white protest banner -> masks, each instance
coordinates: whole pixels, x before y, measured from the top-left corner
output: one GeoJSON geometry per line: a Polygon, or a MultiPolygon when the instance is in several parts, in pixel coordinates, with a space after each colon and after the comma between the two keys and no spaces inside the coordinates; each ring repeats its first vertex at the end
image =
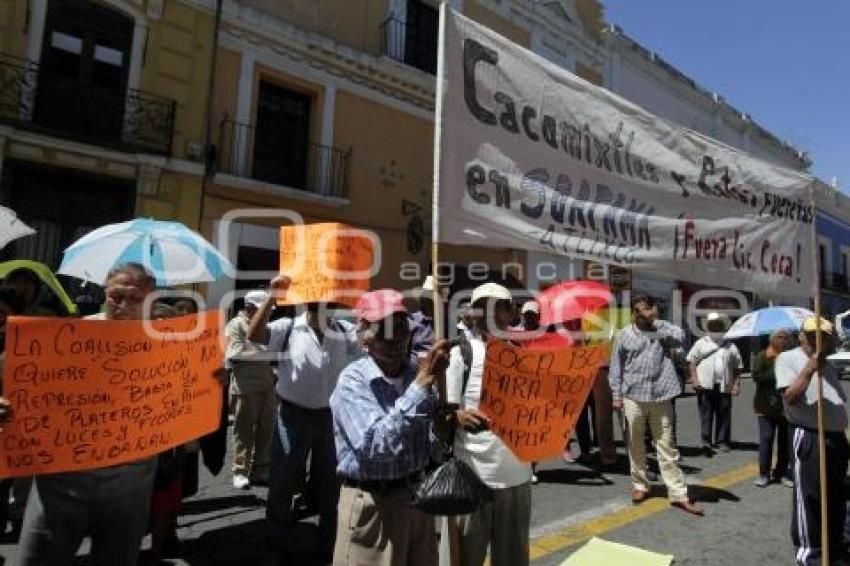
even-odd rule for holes
{"type": "Polygon", "coordinates": [[[593,85],[449,9],[444,9],[437,107],[437,146],[435,150],[435,242],[542,251],[664,274],[691,281],[781,295],[807,296],[813,287],[811,230],[814,217],[808,175],[752,158],[728,146],[660,118],[602,88],[593,85]]]}

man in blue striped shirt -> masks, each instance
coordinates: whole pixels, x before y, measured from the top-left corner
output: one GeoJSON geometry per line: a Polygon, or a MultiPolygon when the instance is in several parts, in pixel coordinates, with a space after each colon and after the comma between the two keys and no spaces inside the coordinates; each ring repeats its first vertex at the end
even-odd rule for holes
{"type": "Polygon", "coordinates": [[[334,565],[385,564],[404,564],[412,566],[429,566],[437,564],[437,544],[433,518],[411,507],[412,488],[429,462],[434,440],[432,426],[437,407],[437,400],[432,387],[436,376],[445,372],[448,362],[448,342],[440,341],[422,359],[417,372],[407,358],[410,331],[408,317],[399,292],[386,289],[365,294],[358,302],[355,311],[360,322],[359,330],[369,355],[345,367],[330,401],[342,489],[339,502],[337,539],[334,554],[334,565]]]}

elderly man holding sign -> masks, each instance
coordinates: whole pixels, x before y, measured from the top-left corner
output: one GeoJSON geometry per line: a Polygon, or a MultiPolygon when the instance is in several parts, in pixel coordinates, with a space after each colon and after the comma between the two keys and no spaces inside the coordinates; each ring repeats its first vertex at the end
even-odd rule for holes
{"type": "MultiPolygon", "coordinates": [[[[34,566],[71,564],[83,539],[89,535],[92,541],[91,554],[93,563],[99,566],[131,566],[136,564],[141,541],[148,523],[150,504],[157,464],[157,455],[133,462],[91,470],[41,475],[35,477],[27,505],[19,547],[18,564],[22,566],[34,566]]],[[[131,263],[112,269],[106,280],[106,309],[101,318],[108,320],[130,320],[147,319],[151,314],[144,309],[151,304],[145,301],[155,288],[155,279],[140,265],[131,263]]]]}
{"type": "Polygon", "coordinates": [[[403,296],[395,290],[385,289],[362,295],[355,308],[367,356],[349,365],[340,377],[339,384],[331,399],[339,472],[343,484],[339,507],[339,525],[334,557],[334,566],[384,565],[431,566],[437,564],[437,543],[433,518],[412,506],[412,488],[419,480],[430,460],[435,440],[431,430],[439,406],[433,385],[448,364],[448,342],[440,341],[420,360],[418,371],[407,356],[410,334],[408,314],[403,304],[403,296]]]}
{"type": "Polygon", "coordinates": [[[291,503],[298,489],[310,454],[310,495],[318,506],[321,552],[329,558],[332,554],[335,537],[337,505],[339,494],[332,420],[329,402],[340,374],[349,362],[361,354],[354,327],[345,321],[322,316],[323,303],[307,303],[305,312],[294,318],[281,318],[269,324],[269,315],[276,301],[284,302],[293,280],[288,275],[279,275],[270,282],[271,292],[251,320],[247,338],[253,342],[268,345],[268,352],[278,354],[276,391],[278,399],[278,409],[271,453],[267,513],[270,541],[276,552],[294,551],[295,543],[289,535],[295,521],[291,503]]]}

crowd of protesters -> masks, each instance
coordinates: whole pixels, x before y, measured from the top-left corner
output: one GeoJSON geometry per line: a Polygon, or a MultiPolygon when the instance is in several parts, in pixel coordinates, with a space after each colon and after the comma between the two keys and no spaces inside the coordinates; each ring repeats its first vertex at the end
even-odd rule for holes
{"type": "MultiPolygon", "coordinates": [[[[91,537],[91,562],[105,566],[137,564],[142,538],[151,532],[150,562],[156,564],[178,544],[176,526],[182,500],[197,493],[200,461],[215,475],[224,468],[229,414],[232,418],[232,486],[239,491],[267,484],[266,518],[269,564],[279,564],[303,542],[296,539],[294,499],[302,497],[318,516],[319,564],[429,565],[506,566],[528,564],[534,466],[519,460],[489,426],[489,418],[480,410],[487,341],[508,339],[521,347],[528,333],[543,333],[563,348],[585,339],[574,324],[555,336],[540,326],[540,305],[529,300],[518,310],[510,290],[494,282],[477,286],[454,320],[457,337],[448,342],[435,334],[431,281],[407,295],[390,288],[367,292],[345,319],[321,303],[305,304],[297,316],[273,318],[274,306],[286,297],[291,281],[281,274],[264,290],[249,291],[226,328],[222,380],[226,393],[218,431],[145,460],[80,472],[59,473],[0,481],[0,523],[18,535],[17,565],[71,565],[84,537],[91,537]],[[490,493],[471,514],[437,520],[411,503],[417,484],[449,453],[471,470],[490,493]]],[[[614,415],[620,412],[635,506],[647,500],[656,475],[648,465],[647,452],[652,450],[671,505],[693,516],[705,513],[686,485],[676,441],[674,401],[690,382],[698,400],[702,450],[708,456],[731,449],[731,404],[741,389],[742,356],[734,344],[722,338],[730,321],[716,312],[705,317],[704,335],[687,350],[684,330],[661,318],[651,297],[636,294],[631,301],[631,321],[613,339],[610,362],[601,368],[576,428],[578,455],[567,442],[563,459],[610,469],[617,461],[613,430],[614,415]]],[[[835,345],[830,323],[810,318],[797,336],[785,329],[772,333],[767,348],[756,355],[751,377],[757,386],[753,402],[759,429],[759,488],[774,482],[793,487],[792,537],[800,564],[820,563],[820,506],[827,506],[833,564],[845,556],[843,541],[846,508],[843,490],[848,455],[845,397],[834,370],[823,360],[835,345]],[[821,373],[824,385],[828,502],[820,501],[815,376],[821,373]]],[[[157,319],[194,314],[199,308],[190,298],[150,301],[156,282],[143,265],[129,264],[115,267],[106,280],[104,311],[90,318],[113,320],[157,319]]],[[[9,274],[0,286],[0,348],[8,315],[65,316],[69,314],[45,305],[39,279],[26,270],[9,274]]],[[[6,401],[0,398],[4,422],[15,418],[6,401]]]]}

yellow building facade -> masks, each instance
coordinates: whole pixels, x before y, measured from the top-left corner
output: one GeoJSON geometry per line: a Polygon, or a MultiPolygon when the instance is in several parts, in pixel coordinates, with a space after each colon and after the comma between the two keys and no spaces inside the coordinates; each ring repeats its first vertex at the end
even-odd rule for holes
{"type": "MultiPolygon", "coordinates": [[[[221,299],[234,290],[259,285],[278,267],[278,226],[294,221],[338,221],[374,231],[381,241],[381,265],[372,285],[405,288],[421,283],[429,271],[438,0],[28,0],[0,0],[0,204],[11,207],[40,233],[7,246],[3,255],[37,259],[57,268],[63,248],[92,228],[137,217],[172,218],[196,229],[226,252],[240,271],[239,278],[211,285],[211,299],[221,299]]],[[[594,0],[563,0],[533,3],[503,0],[450,0],[451,7],[590,80],[601,82],[605,63],[598,46],[602,7],[594,0]]],[[[442,246],[441,257],[449,269],[495,270],[527,283],[529,266],[540,259],[524,252],[442,246]]]]}
{"type": "Polygon", "coordinates": [[[214,12],[201,6],[170,0],[0,0],[0,203],[13,209],[39,233],[12,243],[2,253],[8,257],[32,258],[58,268],[63,248],[92,228],[137,217],[178,220],[193,228],[200,223],[210,70],[215,36],[214,12]]]}
{"type": "MultiPolygon", "coordinates": [[[[420,284],[431,268],[430,246],[438,2],[430,0],[342,0],[319,2],[300,0],[244,0],[225,4],[219,36],[213,103],[214,122],[217,126],[214,172],[205,194],[202,231],[226,251],[242,271],[240,280],[213,285],[212,298],[219,298],[236,289],[254,286],[277,267],[278,226],[290,222],[289,211],[308,221],[338,221],[374,231],[381,241],[381,265],[372,287],[409,288],[420,284]]],[[[526,2],[452,0],[451,7],[518,42],[585,75],[602,77],[604,60],[593,52],[597,33],[602,27],[600,4],[568,0],[532,7],[526,2]]],[[[525,283],[529,259],[523,251],[441,246],[442,271],[463,280],[459,271],[481,273],[493,270],[525,283]]]]}

